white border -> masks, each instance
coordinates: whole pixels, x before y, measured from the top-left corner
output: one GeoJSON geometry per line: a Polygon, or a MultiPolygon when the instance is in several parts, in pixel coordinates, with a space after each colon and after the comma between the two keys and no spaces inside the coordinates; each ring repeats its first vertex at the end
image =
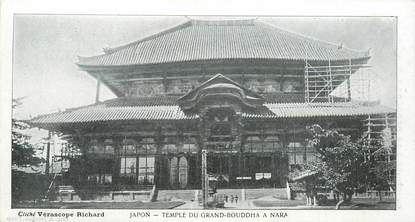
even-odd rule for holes
{"type": "MultiPolygon", "coordinates": [[[[263,15],[332,16],[397,16],[398,20],[398,127],[398,199],[396,211],[339,211],[329,210],[307,211],[303,210],[299,211],[292,210],[286,211],[290,215],[285,218],[272,218],[273,221],[281,220],[288,221],[384,221],[388,220],[403,221],[415,221],[415,163],[414,159],[415,140],[413,134],[415,125],[413,116],[414,112],[414,90],[415,38],[414,34],[415,22],[415,1],[407,0],[393,1],[379,0],[375,1],[369,0],[305,1],[292,0],[285,2],[259,0],[255,1],[238,1],[210,0],[206,1],[186,0],[174,0],[139,2],[117,0],[108,2],[79,0],[63,1],[44,0],[40,1],[22,0],[18,1],[5,0],[1,3],[0,22],[1,26],[0,59],[0,147],[1,151],[0,172],[0,221],[6,221],[16,217],[18,210],[10,210],[10,144],[12,72],[12,43],[13,13],[83,14],[120,14],[143,15],[263,15]]],[[[106,214],[105,220],[128,219],[130,210],[105,210],[106,214]]],[[[235,221],[240,221],[240,218],[227,218],[224,220],[235,221]]],[[[155,221],[155,217],[144,221],[155,221]]],[[[196,220],[187,217],[186,221],[196,220]]],[[[168,220],[184,220],[179,218],[168,220]]],[[[166,221],[166,217],[161,220],[166,221]]]]}

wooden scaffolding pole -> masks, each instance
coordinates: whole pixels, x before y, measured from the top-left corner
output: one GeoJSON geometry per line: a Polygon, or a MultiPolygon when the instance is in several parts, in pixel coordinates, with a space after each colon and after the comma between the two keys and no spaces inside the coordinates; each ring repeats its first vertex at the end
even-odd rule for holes
{"type": "Polygon", "coordinates": [[[349,103],[351,100],[351,92],[350,79],[352,75],[352,66],[351,59],[349,59],[349,76],[347,78],[347,96],[349,103]]]}
{"type": "Polygon", "coordinates": [[[95,103],[98,103],[99,102],[100,94],[101,79],[101,75],[99,74],[98,73],[97,83],[96,90],[96,94],[95,103]]]}
{"type": "Polygon", "coordinates": [[[310,98],[308,97],[310,97],[309,92],[310,88],[309,90],[309,80],[308,63],[306,59],[305,64],[305,80],[306,96],[306,102],[308,103],[310,102],[310,98]]]}
{"type": "Polygon", "coordinates": [[[46,154],[46,159],[45,174],[48,176],[50,172],[50,149],[51,145],[52,133],[51,131],[48,131],[48,138],[46,154]]]}
{"type": "Polygon", "coordinates": [[[328,102],[334,102],[332,95],[331,97],[330,94],[332,91],[333,93],[333,79],[332,75],[331,64],[330,60],[328,60],[328,65],[329,83],[330,90],[331,91],[327,92],[328,102]]]}

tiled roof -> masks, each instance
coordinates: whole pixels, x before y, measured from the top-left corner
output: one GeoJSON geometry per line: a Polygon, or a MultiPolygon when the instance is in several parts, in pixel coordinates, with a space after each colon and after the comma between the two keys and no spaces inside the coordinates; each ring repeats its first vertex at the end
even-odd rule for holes
{"type": "Polygon", "coordinates": [[[305,98],[304,93],[280,93],[268,93],[270,94],[265,94],[261,95],[265,98],[265,103],[301,103],[305,102],[305,98]]]}
{"type": "Polygon", "coordinates": [[[341,102],[336,103],[313,103],[309,104],[305,103],[281,103],[277,104],[273,103],[263,104],[268,109],[262,109],[255,113],[244,113],[243,116],[245,118],[296,118],[319,117],[353,116],[377,114],[390,113],[397,112],[393,109],[385,106],[379,105],[361,105],[357,103],[341,102]]]}
{"type": "Polygon", "coordinates": [[[193,119],[198,117],[195,115],[186,115],[177,105],[171,106],[135,106],[113,107],[102,106],[98,105],[99,106],[93,106],[47,115],[34,118],[30,122],[35,124],[38,123],[76,123],[91,122],[106,121],[129,120],[170,120],[193,119]]]}
{"type": "MultiPolygon", "coordinates": [[[[34,125],[72,123],[82,123],[104,121],[135,120],[186,120],[198,118],[197,114],[187,114],[177,105],[136,106],[130,106],[115,99],[105,103],[77,108],[58,113],[40,116],[28,121],[34,125]],[[114,101],[120,102],[117,107],[114,101]]],[[[393,113],[396,110],[379,105],[365,106],[352,103],[336,103],[332,104],[326,103],[309,104],[301,103],[272,104],[268,103],[252,112],[242,114],[242,118],[290,118],[325,117],[348,116],[355,116],[373,114],[393,113]]]]}
{"type": "MultiPolygon", "coordinates": [[[[184,95],[172,95],[166,96],[163,95],[159,96],[137,97],[121,97],[104,101],[94,106],[107,107],[115,107],[136,106],[165,106],[178,105],[177,100],[184,95]]],[[[300,93],[296,94],[274,93],[270,94],[266,94],[262,95],[265,99],[265,103],[300,103],[304,102],[304,94],[300,93]]]]}
{"type": "Polygon", "coordinates": [[[211,21],[202,21],[190,20],[180,25],[148,37],[139,40],[126,45],[107,50],[105,54],[89,57],[79,57],[79,66],[113,66],[136,65],[154,64],[191,61],[206,60],[235,59],[266,59],[289,60],[307,60],[312,61],[343,60],[369,58],[369,53],[367,52],[353,50],[333,44],[289,32],[257,20],[211,21]]]}
{"type": "Polygon", "coordinates": [[[100,104],[100,106],[113,107],[137,106],[166,106],[177,105],[177,99],[181,97],[180,96],[176,96],[170,95],[172,96],[160,96],[138,97],[121,97],[105,101],[100,104]]]}

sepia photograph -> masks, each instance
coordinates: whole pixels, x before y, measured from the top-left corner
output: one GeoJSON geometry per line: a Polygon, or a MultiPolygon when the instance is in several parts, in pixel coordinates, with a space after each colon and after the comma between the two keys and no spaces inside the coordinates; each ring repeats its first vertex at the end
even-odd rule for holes
{"type": "MultiPolygon", "coordinates": [[[[11,209],[96,209],[245,210],[397,210],[397,168],[399,160],[397,153],[397,17],[297,16],[209,16],[179,15],[175,16],[34,14],[14,14],[13,19],[13,92],[11,141],[11,209]]],[[[100,217],[99,213],[89,213],[88,217],[100,217]]],[[[131,213],[130,218],[139,216],[131,213]]]]}

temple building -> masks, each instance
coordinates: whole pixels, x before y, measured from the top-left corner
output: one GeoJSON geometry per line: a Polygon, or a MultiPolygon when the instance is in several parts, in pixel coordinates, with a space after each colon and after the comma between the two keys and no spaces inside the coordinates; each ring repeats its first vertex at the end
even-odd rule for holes
{"type": "Polygon", "coordinates": [[[103,54],[90,57],[79,57],[77,64],[80,69],[97,79],[97,99],[101,83],[106,85],[118,98],[105,101],[98,101],[94,104],[36,117],[30,120],[31,125],[65,135],[80,153],[70,156],[70,167],[65,176],[65,181],[77,190],[87,189],[100,190],[138,190],[155,185],[159,190],[201,189],[201,151],[207,150],[207,173],[217,181],[218,188],[272,188],[285,187],[289,170],[314,159],[316,150],[305,140],[305,128],[313,124],[319,124],[325,128],[334,129],[356,138],[362,135],[377,137],[382,130],[389,127],[395,137],[394,123],[396,111],[377,102],[354,100],[350,77],[368,67],[369,51],[359,51],[283,30],[257,19],[216,21],[188,20],[176,26],[122,46],[106,49],[103,54]],[[335,90],[345,90],[342,95],[334,95],[335,90]]]}

